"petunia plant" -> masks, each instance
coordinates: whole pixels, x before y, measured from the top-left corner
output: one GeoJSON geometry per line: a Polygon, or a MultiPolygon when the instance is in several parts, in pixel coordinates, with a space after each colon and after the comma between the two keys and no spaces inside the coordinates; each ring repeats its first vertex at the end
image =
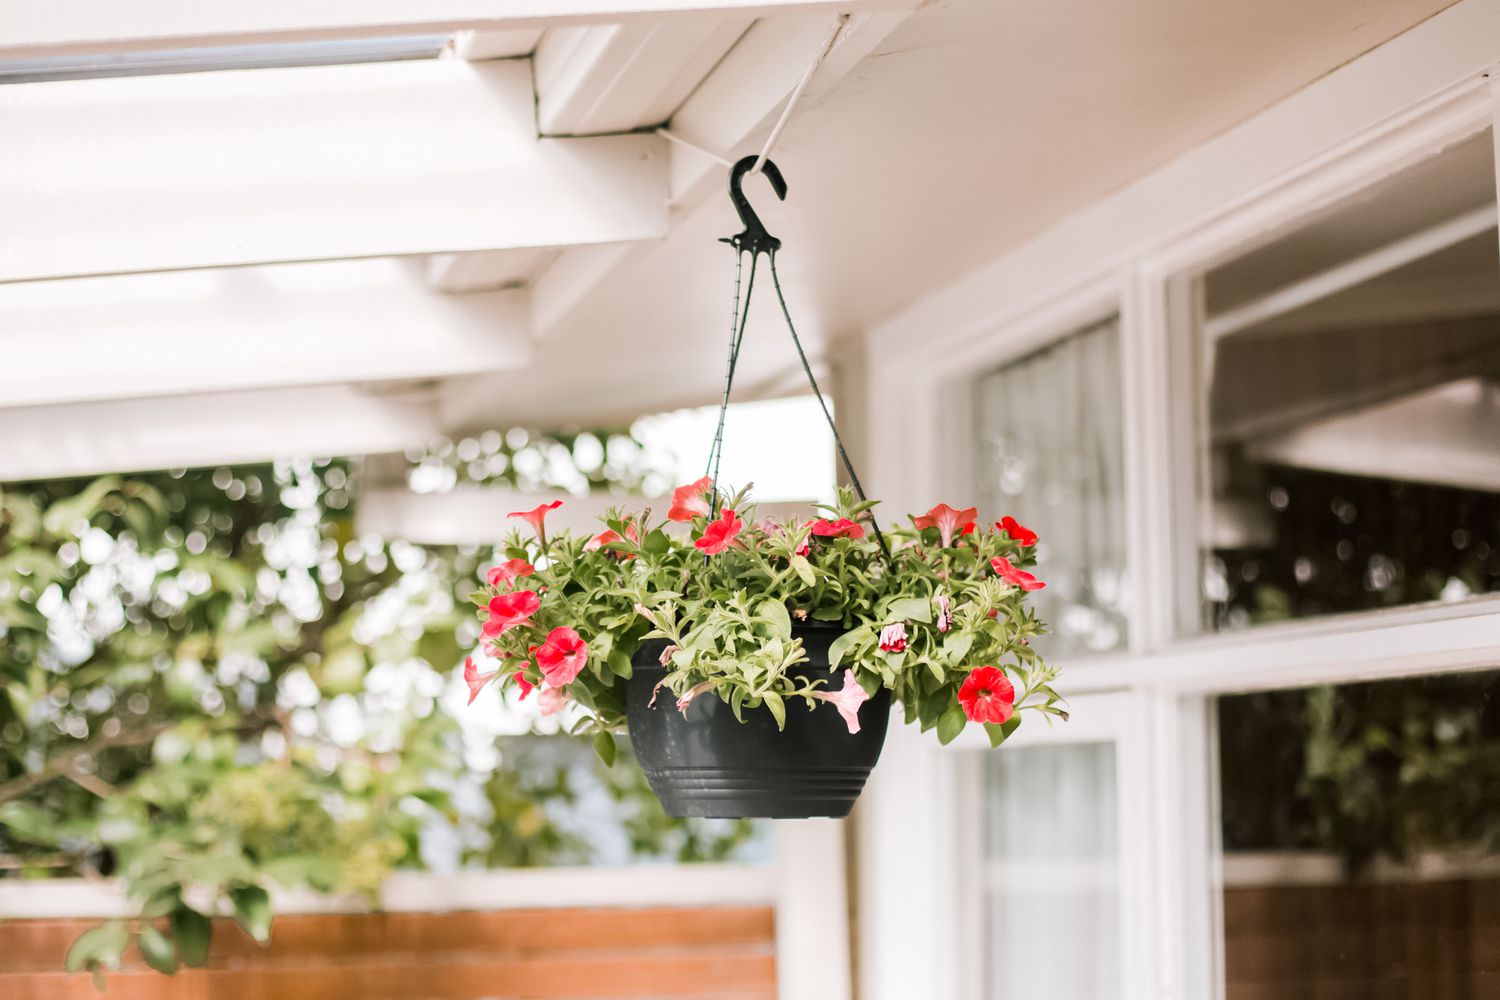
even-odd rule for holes
{"type": "Polygon", "coordinates": [[[861,704],[883,687],[903,706],[906,718],[949,743],[971,722],[981,724],[996,746],[1020,724],[1022,710],[1066,718],[1052,685],[1055,675],[1030,645],[1045,628],[1026,603],[1028,594],[1046,585],[1023,567],[1033,564],[1037,535],[1010,517],[982,530],[975,509],[939,505],[903,525],[876,532],[869,503],[841,489],[835,501],[808,518],[760,518],[747,492],[716,494],[708,477],[677,489],[664,521],[653,521],[651,511],[607,513],[601,532],[591,537],[546,531],[546,517],[558,502],[510,515],[530,527],[512,534],[475,599],[483,632],[483,649],[463,667],[473,700],[491,682],[518,690],[523,701],[535,692],[542,716],[576,705],[575,733],[593,733],[600,753],[613,756],[611,732],[625,727],[625,687],[636,651],[648,639],[662,640],[660,684],[685,714],[699,697],[726,701],[739,719],[748,711],[768,711],[783,725],[788,701],[801,698],[812,709],[825,702],[857,733],[861,704]],[[828,673],[805,671],[804,638],[815,628],[831,630],[828,673]]]}

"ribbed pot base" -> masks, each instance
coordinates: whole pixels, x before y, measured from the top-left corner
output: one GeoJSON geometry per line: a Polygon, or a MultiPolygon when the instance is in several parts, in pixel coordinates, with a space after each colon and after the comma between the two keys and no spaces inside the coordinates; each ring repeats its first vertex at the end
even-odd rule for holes
{"type": "MultiPolygon", "coordinates": [[[[685,715],[677,711],[674,697],[664,687],[651,705],[653,690],[666,674],[656,661],[665,643],[655,641],[644,644],[633,660],[633,675],[627,686],[627,712],[633,751],[668,815],[734,818],[846,817],[878,759],[885,738],[890,708],[889,692],[880,691],[859,710],[860,732],[852,735],[834,707],[822,704],[810,711],[800,699],[788,700],[785,730],[779,730],[769,710],[744,710],[744,722],[737,721],[728,705],[710,693],[693,700],[685,715]]],[[[822,628],[798,628],[810,661],[796,669],[811,676],[826,677],[834,691],[842,686],[842,676],[828,673],[827,648],[841,630],[822,628]]]]}

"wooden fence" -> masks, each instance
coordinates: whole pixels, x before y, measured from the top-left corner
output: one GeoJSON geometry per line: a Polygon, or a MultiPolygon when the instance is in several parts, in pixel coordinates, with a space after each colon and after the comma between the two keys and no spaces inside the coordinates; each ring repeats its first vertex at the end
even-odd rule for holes
{"type": "MultiPolygon", "coordinates": [[[[327,914],[278,916],[270,945],[260,948],[228,920],[216,921],[210,966],[164,976],[145,967],[136,955],[128,956],[125,971],[108,976],[106,1000],[474,1000],[485,998],[615,998],[699,997],[720,1000],[771,1000],[775,995],[774,919],[772,906],[728,906],[506,910],[497,912],[327,914]]],[[[77,934],[98,920],[56,919],[0,922],[0,996],[8,1000],[97,1000],[89,976],[63,973],[63,955],[77,934]]]]}

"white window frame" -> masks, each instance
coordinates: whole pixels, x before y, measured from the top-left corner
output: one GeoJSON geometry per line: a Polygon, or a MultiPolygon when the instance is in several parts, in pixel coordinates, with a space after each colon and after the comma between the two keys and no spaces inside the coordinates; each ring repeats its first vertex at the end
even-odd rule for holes
{"type": "MultiPolygon", "coordinates": [[[[1192,338],[1201,331],[1201,273],[1465,137],[1500,125],[1499,38],[1476,45],[1467,33],[1500,20],[1494,6],[1470,1],[1295,95],[1262,121],[1249,123],[1198,158],[1204,168],[1254,139],[1286,142],[1261,157],[1276,165],[1261,183],[1229,191],[1171,230],[1121,251],[1116,227],[1171,184],[1150,178],[1083,220],[1071,220],[995,272],[1015,287],[1032,281],[1044,290],[1009,309],[994,309],[994,292],[972,279],[877,333],[869,357],[869,398],[907,400],[899,415],[870,411],[876,491],[902,511],[971,495],[975,486],[974,378],[1118,313],[1124,392],[1128,577],[1138,592],[1167,598],[1132,602],[1127,649],[1068,662],[1061,685],[1075,716],[1066,726],[1023,726],[1018,743],[1114,739],[1117,748],[1122,876],[1132,880],[1130,920],[1125,922],[1123,995],[1130,1000],[1199,1000],[1224,994],[1213,698],[1222,693],[1482,669],[1500,664],[1500,596],[1303,620],[1218,635],[1195,634],[1199,611],[1197,521],[1202,486],[1201,397],[1192,338]],[[891,348],[924,322],[948,327],[924,341],[920,365],[891,348]],[[1347,134],[1343,142],[1306,156],[1315,129],[1347,134]],[[1094,709],[1128,704],[1133,719],[1100,725],[1094,709]],[[1081,262],[1060,279],[1056,272],[1070,257],[1081,262]],[[1450,65],[1460,50],[1477,68],[1450,65]]],[[[972,777],[966,786],[964,758],[984,750],[966,735],[947,748],[899,723],[855,817],[861,1000],[926,996],[978,1000],[975,894],[952,859],[974,841],[972,777]]]]}

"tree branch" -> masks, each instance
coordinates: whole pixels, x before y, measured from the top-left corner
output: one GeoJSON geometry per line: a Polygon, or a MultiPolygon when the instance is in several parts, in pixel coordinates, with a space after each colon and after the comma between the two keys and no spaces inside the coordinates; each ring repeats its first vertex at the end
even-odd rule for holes
{"type": "Polygon", "coordinates": [[[171,722],[160,722],[142,729],[121,733],[111,737],[100,737],[64,751],[49,759],[39,771],[20,776],[0,785],[0,804],[18,797],[36,788],[74,772],[76,762],[82,757],[107,749],[149,744],[159,735],[176,724],[171,722]]]}

